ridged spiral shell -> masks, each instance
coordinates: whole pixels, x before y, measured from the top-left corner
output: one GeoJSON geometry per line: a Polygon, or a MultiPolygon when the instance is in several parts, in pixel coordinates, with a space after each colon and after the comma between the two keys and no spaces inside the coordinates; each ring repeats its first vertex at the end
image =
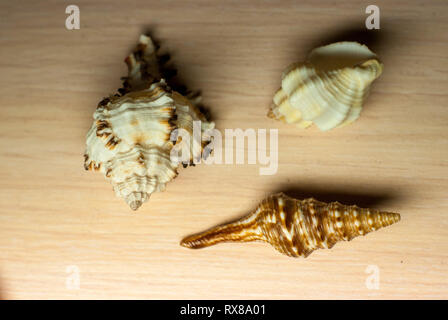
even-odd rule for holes
{"type": "Polygon", "coordinates": [[[317,48],[312,51],[305,62],[291,64],[283,73],[281,87],[274,96],[272,105],[268,113],[269,117],[304,128],[314,124],[323,131],[348,124],[356,120],[359,116],[364,102],[368,95],[371,83],[381,75],[383,69],[383,65],[369,48],[356,42],[339,42],[317,48]]]}
{"type": "Polygon", "coordinates": [[[396,213],[384,212],[372,209],[365,209],[354,206],[347,206],[337,202],[327,203],[321,202],[311,198],[303,200],[298,200],[281,193],[270,196],[263,201],[254,212],[245,217],[234,222],[215,227],[204,232],[184,238],[181,242],[182,246],[195,249],[210,246],[222,242],[238,242],[261,241],[267,242],[280,252],[290,257],[306,257],[315,250],[321,248],[331,248],[339,241],[349,241],[354,238],[393,224],[400,220],[400,215],[396,213]]]}
{"type": "MultiPolygon", "coordinates": [[[[85,158],[84,166],[86,170],[94,170],[102,172],[111,183],[117,196],[123,198],[130,207],[135,210],[148,200],[151,194],[165,189],[165,185],[177,176],[180,163],[175,159],[171,159],[170,153],[176,141],[170,141],[171,132],[175,129],[185,129],[193,139],[193,121],[201,121],[201,134],[214,127],[213,122],[208,122],[205,116],[191,100],[170,88],[163,78],[159,66],[158,55],[155,47],[150,37],[142,35],[135,51],[124,60],[128,66],[128,75],[125,79],[123,86],[116,94],[102,100],[94,113],[94,122],[87,135],[85,158]]],[[[195,143],[191,143],[190,158],[198,154],[197,150],[193,150],[195,143]]]]}

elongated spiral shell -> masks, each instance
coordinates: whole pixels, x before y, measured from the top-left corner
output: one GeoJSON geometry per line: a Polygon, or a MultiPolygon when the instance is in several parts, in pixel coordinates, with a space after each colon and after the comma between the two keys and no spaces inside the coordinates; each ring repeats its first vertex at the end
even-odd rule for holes
{"type": "Polygon", "coordinates": [[[376,55],[365,46],[355,42],[338,42],[314,49],[309,55],[306,62],[292,64],[284,72],[282,76],[281,87],[274,96],[268,116],[287,123],[293,123],[300,127],[305,128],[313,124],[323,131],[348,124],[356,120],[359,116],[364,102],[368,94],[371,83],[381,75],[384,65],[377,59],[376,55]]]}
{"type": "Polygon", "coordinates": [[[288,256],[295,257],[301,256],[306,257],[315,250],[321,248],[331,248],[339,241],[350,241],[355,237],[363,235],[399,221],[401,216],[397,213],[383,212],[376,210],[343,205],[337,202],[327,203],[321,202],[311,198],[303,200],[297,200],[280,193],[269,196],[259,205],[255,212],[237,221],[212,228],[204,232],[184,238],[181,242],[182,246],[195,249],[210,246],[222,242],[238,242],[261,241],[269,243],[280,252],[288,256]]]}
{"type": "Polygon", "coordinates": [[[202,145],[193,142],[193,121],[200,121],[200,134],[203,135],[206,130],[214,127],[213,122],[208,122],[206,118],[191,100],[170,88],[163,78],[157,52],[151,38],[142,35],[138,45],[132,54],[127,57],[125,61],[128,67],[128,75],[124,80],[123,88],[119,89],[117,94],[104,99],[99,103],[94,115],[94,122],[87,135],[85,158],[84,166],[86,170],[94,170],[102,172],[111,183],[117,196],[123,198],[130,207],[134,210],[138,209],[150,196],[154,192],[163,191],[166,184],[178,175],[179,158],[172,158],[170,154],[177,140],[171,141],[171,135],[174,129],[183,129],[191,136],[189,162],[195,156],[200,156],[202,145]]]}

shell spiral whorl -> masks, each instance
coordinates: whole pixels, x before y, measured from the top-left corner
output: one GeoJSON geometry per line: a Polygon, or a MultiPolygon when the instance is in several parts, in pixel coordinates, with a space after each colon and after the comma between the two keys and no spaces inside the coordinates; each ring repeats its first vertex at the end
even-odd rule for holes
{"type": "Polygon", "coordinates": [[[339,241],[350,241],[355,237],[363,235],[399,221],[401,216],[397,213],[383,212],[376,210],[343,205],[337,202],[327,203],[321,202],[311,198],[303,200],[297,200],[280,193],[270,196],[264,200],[252,214],[237,221],[213,228],[205,232],[187,237],[181,241],[181,245],[190,248],[202,248],[222,242],[234,242],[263,241],[269,243],[280,252],[288,256],[295,257],[301,256],[306,257],[315,250],[321,248],[331,248],[339,241]]]}

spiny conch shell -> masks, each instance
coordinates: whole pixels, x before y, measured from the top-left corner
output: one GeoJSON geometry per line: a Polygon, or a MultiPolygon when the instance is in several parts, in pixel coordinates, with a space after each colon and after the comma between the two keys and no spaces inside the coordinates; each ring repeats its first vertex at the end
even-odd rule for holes
{"type": "MultiPolygon", "coordinates": [[[[124,80],[123,88],[119,89],[117,94],[104,99],[99,103],[94,115],[94,122],[87,135],[84,169],[100,171],[110,181],[117,196],[123,198],[130,207],[134,210],[138,209],[150,196],[154,192],[163,191],[166,184],[177,176],[179,163],[176,159],[171,159],[170,153],[176,141],[170,142],[170,136],[173,130],[179,128],[186,130],[192,138],[193,121],[201,121],[201,135],[205,130],[214,128],[214,122],[209,122],[192,100],[171,89],[162,77],[161,65],[157,50],[150,37],[141,35],[137,49],[125,59],[128,69],[128,75],[124,80]]],[[[190,150],[190,165],[193,157],[197,153],[198,145],[190,142],[191,149],[195,148],[196,153],[190,150]]]]}
{"type": "Polygon", "coordinates": [[[181,242],[182,246],[195,249],[210,246],[222,242],[239,242],[262,241],[269,243],[280,252],[291,257],[307,256],[316,249],[323,248],[331,248],[339,241],[349,241],[356,237],[400,221],[400,215],[396,213],[384,212],[371,209],[363,209],[356,206],[346,206],[337,202],[327,203],[321,202],[311,198],[303,200],[297,200],[280,193],[269,196],[263,201],[253,213],[237,221],[212,228],[204,232],[184,238],[181,242]]]}
{"type": "Polygon", "coordinates": [[[363,103],[368,95],[371,83],[381,75],[383,69],[383,65],[369,48],[356,42],[338,42],[311,50],[306,62],[292,64],[284,72],[282,76],[281,87],[275,94],[268,116],[289,123],[293,123],[302,128],[306,128],[314,123],[321,130],[325,131],[351,123],[359,117],[363,103]]]}

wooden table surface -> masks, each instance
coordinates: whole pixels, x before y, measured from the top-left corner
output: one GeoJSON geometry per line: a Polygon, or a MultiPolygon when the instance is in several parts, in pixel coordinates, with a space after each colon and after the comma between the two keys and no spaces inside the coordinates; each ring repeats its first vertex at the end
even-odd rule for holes
{"type": "Polygon", "coordinates": [[[74,299],[89,298],[202,299],[305,299],[448,298],[448,170],[448,26],[448,1],[374,1],[381,11],[381,30],[365,30],[367,1],[142,1],[2,1],[0,5],[0,85],[0,296],[4,299],[74,299]],[[279,129],[279,166],[276,175],[259,175],[259,165],[201,165],[182,170],[178,178],[169,184],[165,192],[156,194],[135,213],[114,195],[110,185],[101,174],[83,171],[85,140],[97,102],[121,86],[120,77],[127,73],[123,59],[135,45],[139,35],[149,29],[170,54],[182,79],[190,88],[200,89],[218,129],[232,128],[279,129]],[[179,246],[180,238],[250,212],[266,195],[279,191],[301,198],[308,197],[400,212],[403,218],[400,223],[349,242],[338,243],[332,250],[318,250],[305,259],[285,257],[264,243],[224,244],[200,250],[189,250],[179,246]],[[308,51],[316,46],[340,40],[357,40],[366,44],[380,56],[385,66],[384,74],[375,82],[360,119],[350,126],[325,133],[314,128],[303,130],[269,119],[265,116],[282,71],[289,63],[302,60],[308,51]],[[74,3],[80,7],[80,30],[67,30],[65,7],[74,3]],[[368,286],[373,275],[379,275],[379,287],[368,286]]]}

